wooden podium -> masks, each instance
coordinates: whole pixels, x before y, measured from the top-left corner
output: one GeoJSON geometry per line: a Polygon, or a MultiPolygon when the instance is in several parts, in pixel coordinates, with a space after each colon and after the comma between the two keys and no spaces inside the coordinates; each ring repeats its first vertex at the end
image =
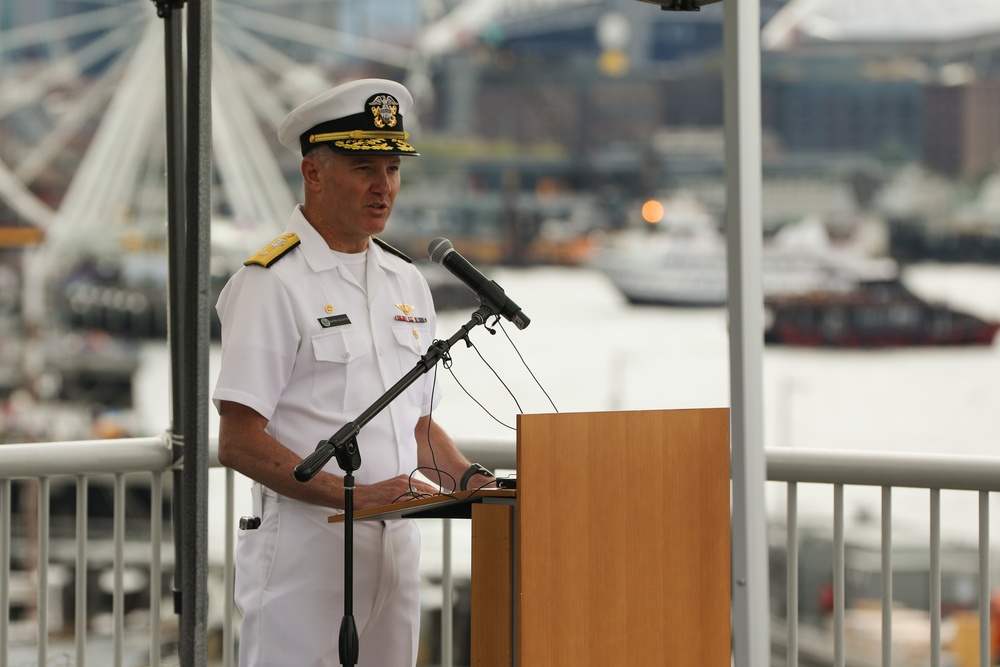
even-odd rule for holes
{"type": "Polygon", "coordinates": [[[517,490],[468,493],[358,512],[357,520],[429,516],[472,516],[472,667],[549,667],[553,665],[662,665],[722,667],[730,666],[730,498],[728,409],[704,409],[531,415],[519,415],[517,446],[517,490]]]}

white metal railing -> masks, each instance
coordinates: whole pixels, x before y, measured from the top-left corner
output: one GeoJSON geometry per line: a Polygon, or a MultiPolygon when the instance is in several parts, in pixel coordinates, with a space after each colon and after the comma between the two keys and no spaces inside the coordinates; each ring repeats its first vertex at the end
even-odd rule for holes
{"type": "MultiPolygon", "coordinates": [[[[93,480],[111,475],[113,494],[110,548],[112,612],[109,653],[103,660],[117,667],[125,664],[125,574],[130,564],[148,563],[149,582],[148,633],[148,664],[157,667],[162,661],[162,629],[161,608],[164,544],[168,541],[163,532],[164,475],[170,471],[171,455],[168,437],[158,437],[0,445],[0,607],[7,610],[0,619],[0,667],[9,667],[12,648],[33,632],[24,621],[12,625],[11,609],[22,603],[32,607],[32,601],[12,598],[12,544],[15,538],[12,505],[12,490],[15,480],[26,480],[37,484],[35,557],[28,571],[17,572],[23,580],[33,579],[21,591],[35,590],[33,635],[38,665],[48,664],[51,643],[49,605],[53,595],[48,581],[53,565],[50,502],[52,480],[72,478],[76,482],[74,546],[68,558],[74,562],[73,664],[82,667],[88,663],[88,640],[93,639],[89,628],[88,591],[89,567],[95,564],[95,555],[89,552],[94,543],[89,538],[91,519],[88,495],[93,480]],[[149,488],[149,544],[130,544],[131,549],[126,553],[126,475],[131,479],[144,476],[143,488],[149,488]],[[19,636],[12,637],[12,626],[19,636]]],[[[108,561],[109,553],[97,555],[103,561],[108,561]]],[[[60,560],[67,560],[67,554],[61,554],[60,560]]]]}
{"type": "MultiPolygon", "coordinates": [[[[893,489],[914,488],[929,490],[928,516],[930,565],[930,665],[942,666],[941,572],[941,491],[978,491],[978,627],[990,628],[989,587],[990,575],[989,494],[1000,491],[1000,458],[782,449],[767,451],[768,480],[786,483],[786,594],[787,618],[784,629],[772,632],[777,643],[784,644],[785,665],[798,666],[803,628],[798,621],[799,491],[802,483],[832,486],[833,613],[828,665],[850,665],[845,642],[845,486],[871,486],[881,489],[881,665],[893,665],[893,627],[892,552],[893,489]]],[[[0,606],[8,610],[0,619],[0,667],[9,667],[12,644],[25,644],[26,621],[12,621],[12,543],[13,537],[12,480],[33,480],[37,485],[37,549],[34,586],[36,592],[33,634],[38,665],[49,661],[50,575],[53,565],[49,499],[53,480],[68,479],[76,481],[75,536],[87,535],[91,524],[88,490],[94,477],[111,475],[113,479],[114,512],[111,529],[112,601],[110,663],[117,667],[125,664],[125,571],[134,554],[126,551],[126,476],[148,475],[150,493],[149,542],[145,555],[150,567],[148,649],[148,664],[156,667],[163,661],[160,602],[164,549],[170,538],[162,532],[163,476],[170,471],[171,458],[167,436],[58,443],[0,445],[0,606]]],[[[76,539],[70,554],[75,567],[74,597],[73,664],[83,667],[88,661],[88,643],[93,634],[88,627],[88,566],[96,559],[89,540],[76,539]]],[[[235,664],[232,601],[234,512],[232,471],[225,471],[226,534],[222,570],[224,584],[221,623],[224,666],[235,664]]],[[[494,466],[513,468],[513,443],[458,441],[462,449],[494,466]]],[[[979,665],[986,667],[990,659],[989,631],[979,633],[979,665]]],[[[444,622],[444,643],[451,646],[450,623],[444,622]]],[[[452,588],[447,571],[442,585],[446,593],[452,588]]],[[[218,466],[214,440],[209,461],[218,466]]],[[[450,532],[445,530],[444,549],[450,550],[450,532]]],[[[451,664],[450,652],[443,652],[445,665],[451,664]]]]}
{"type": "Polygon", "coordinates": [[[928,489],[929,614],[930,618],[929,661],[932,667],[943,665],[941,585],[942,570],[941,511],[941,490],[972,491],[978,493],[978,590],[979,666],[990,666],[990,581],[989,504],[990,494],[1000,491],[1000,458],[963,456],[781,449],[767,452],[768,480],[787,483],[786,556],[788,617],[784,636],[788,667],[799,665],[798,580],[799,551],[798,506],[800,483],[831,485],[833,489],[833,599],[832,666],[847,665],[845,637],[845,486],[872,486],[881,489],[881,517],[879,550],[881,555],[881,663],[885,667],[902,663],[893,657],[893,490],[897,488],[928,489]]]}

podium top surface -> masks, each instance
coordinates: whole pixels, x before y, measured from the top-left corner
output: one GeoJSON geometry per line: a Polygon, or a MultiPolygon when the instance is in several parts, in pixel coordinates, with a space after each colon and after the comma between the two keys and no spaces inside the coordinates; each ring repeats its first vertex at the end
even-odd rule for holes
{"type": "MultiPolygon", "coordinates": [[[[471,518],[471,505],[484,502],[513,504],[516,496],[516,491],[512,489],[480,489],[442,494],[411,500],[407,500],[388,505],[354,511],[354,520],[383,520],[429,518],[471,518]]],[[[344,513],[328,516],[328,523],[344,522],[344,513]]]]}

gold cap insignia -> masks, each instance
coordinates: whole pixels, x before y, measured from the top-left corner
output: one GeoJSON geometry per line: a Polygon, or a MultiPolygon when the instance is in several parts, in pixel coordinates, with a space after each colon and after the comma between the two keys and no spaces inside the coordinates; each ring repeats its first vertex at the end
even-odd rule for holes
{"type": "Polygon", "coordinates": [[[396,126],[397,122],[397,112],[399,105],[398,101],[390,95],[386,94],[378,94],[369,99],[367,103],[370,110],[374,117],[373,120],[375,126],[380,129],[387,127],[391,128],[396,126]]]}

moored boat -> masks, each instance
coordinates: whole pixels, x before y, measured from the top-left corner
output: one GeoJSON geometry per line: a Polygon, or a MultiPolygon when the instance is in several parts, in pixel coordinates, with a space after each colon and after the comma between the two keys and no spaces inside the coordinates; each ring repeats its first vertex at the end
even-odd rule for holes
{"type": "Polygon", "coordinates": [[[1000,324],[940,303],[932,303],[914,294],[899,279],[862,281],[848,292],[817,291],[808,294],[777,296],[765,299],[766,320],[765,343],[804,346],[867,347],[978,345],[991,345],[1000,324]]]}
{"type": "MultiPolygon", "coordinates": [[[[613,233],[605,246],[589,264],[604,273],[630,303],[640,305],[697,306],[715,307],[725,305],[727,298],[727,244],[717,222],[704,205],[690,197],[679,197],[665,202],[663,219],[657,224],[613,233]]],[[[898,272],[895,262],[887,258],[865,256],[853,250],[832,244],[819,218],[809,217],[786,227],[763,245],[761,280],[765,296],[808,293],[820,289],[846,291],[865,278],[893,276],[898,272]]]]}

